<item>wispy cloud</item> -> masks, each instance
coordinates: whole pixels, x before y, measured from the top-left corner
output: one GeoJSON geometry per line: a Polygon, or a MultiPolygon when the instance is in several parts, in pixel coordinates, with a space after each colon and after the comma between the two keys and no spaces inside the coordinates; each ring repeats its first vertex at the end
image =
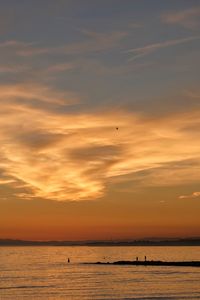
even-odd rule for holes
{"type": "Polygon", "coordinates": [[[193,192],[192,194],[188,195],[183,195],[179,196],[179,199],[187,199],[190,198],[188,199],[192,198],[196,198],[200,197],[200,192],[193,192]]]}
{"type": "Polygon", "coordinates": [[[1,74],[12,73],[10,74],[14,73],[18,73],[27,71],[30,68],[20,65],[8,65],[2,64],[4,65],[0,65],[0,72],[1,74]]]}
{"type": "Polygon", "coordinates": [[[36,197],[60,201],[94,199],[101,197],[106,193],[106,187],[108,183],[112,183],[116,178],[120,181],[127,180],[126,176],[140,176],[140,185],[173,185],[173,181],[177,184],[181,184],[183,179],[196,182],[200,177],[200,168],[194,168],[191,162],[186,165],[185,161],[195,161],[195,164],[200,163],[200,145],[199,132],[200,128],[199,111],[194,111],[166,116],[161,118],[157,117],[153,119],[123,110],[85,113],[81,112],[62,113],[61,110],[52,111],[45,107],[38,106],[36,101],[32,102],[31,98],[35,98],[48,103],[54,101],[58,107],[62,108],[63,103],[53,90],[41,86],[38,90],[29,87],[29,93],[26,86],[0,86],[1,101],[0,122],[0,134],[1,154],[0,167],[6,177],[1,177],[2,182],[6,179],[9,186],[8,180],[15,181],[21,184],[22,188],[14,187],[12,182],[9,183],[15,188],[14,194],[18,197],[30,199],[36,197]],[[187,129],[191,127],[198,129],[192,132],[187,129]]]}
{"type": "Polygon", "coordinates": [[[200,26],[200,6],[196,6],[198,7],[193,7],[189,9],[178,11],[168,13],[161,16],[161,20],[166,23],[169,24],[176,24],[183,27],[193,29],[198,29],[200,26]]]}
{"type": "Polygon", "coordinates": [[[46,71],[47,75],[50,71],[50,73],[58,73],[67,71],[72,70],[75,68],[76,68],[76,64],[74,63],[57,63],[59,64],[55,64],[48,67],[46,71]]]}
{"type": "Polygon", "coordinates": [[[20,48],[25,47],[23,48],[29,47],[35,44],[33,43],[29,43],[16,40],[4,40],[6,41],[2,41],[0,44],[0,49],[3,48],[20,48]]]}
{"type": "Polygon", "coordinates": [[[10,179],[6,179],[2,178],[0,180],[0,185],[5,185],[10,184],[15,182],[15,180],[10,179]]]}
{"type": "Polygon", "coordinates": [[[196,91],[192,90],[186,90],[183,92],[183,96],[184,95],[190,99],[193,99],[200,100],[200,92],[195,90],[196,91]]]}
{"type": "Polygon", "coordinates": [[[7,40],[0,42],[0,50],[4,54],[11,52],[14,56],[18,57],[23,58],[35,57],[45,55],[77,55],[81,56],[89,53],[99,53],[107,51],[119,46],[122,45],[122,40],[130,33],[127,31],[116,31],[101,33],[81,29],[80,32],[80,40],[76,42],[67,43],[59,45],[45,46],[36,42],[30,42],[14,40],[7,40]]]}
{"type": "Polygon", "coordinates": [[[200,39],[200,36],[191,36],[193,37],[181,38],[182,39],[169,40],[162,42],[151,44],[147,45],[143,47],[135,48],[128,50],[127,53],[129,53],[132,55],[134,55],[129,59],[131,60],[135,60],[141,57],[143,57],[157,51],[161,49],[178,45],[194,41],[200,39]]]}
{"type": "Polygon", "coordinates": [[[25,101],[27,105],[31,105],[31,101],[32,99],[32,103],[42,102],[46,103],[64,105],[70,105],[75,104],[79,102],[79,97],[71,92],[67,93],[67,92],[56,91],[46,86],[40,84],[32,83],[24,83],[26,84],[6,85],[0,87],[1,93],[0,97],[1,101],[18,102],[18,103],[23,100],[25,101]]]}
{"type": "Polygon", "coordinates": [[[102,33],[98,33],[91,31],[85,30],[81,30],[81,32],[84,37],[82,41],[54,47],[44,47],[37,45],[32,45],[34,46],[28,45],[22,45],[21,49],[17,50],[18,55],[23,56],[31,56],[51,54],[62,54],[67,55],[71,54],[75,55],[78,54],[82,54],[96,52],[100,52],[108,50],[119,45],[123,39],[128,35],[128,32],[122,31],[110,32],[102,33]]]}

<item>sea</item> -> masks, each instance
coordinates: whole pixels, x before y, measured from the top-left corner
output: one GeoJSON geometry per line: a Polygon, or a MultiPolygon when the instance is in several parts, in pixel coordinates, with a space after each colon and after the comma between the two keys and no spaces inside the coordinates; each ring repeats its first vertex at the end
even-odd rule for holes
{"type": "Polygon", "coordinates": [[[146,255],[147,260],[182,261],[200,260],[200,247],[174,247],[159,246],[153,247],[146,246],[144,247],[133,246],[123,247],[89,247],[85,246],[63,247],[46,247],[29,246],[27,247],[0,247],[0,299],[18,300],[29,299],[47,299],[51,300],[64,299],[75,299],[79,300],[84,299],[100,300],[109,299],[143,299],[147,300],[181,299],[200,299],[200,268],[196,267],[156,266],[98,265],[85,263],[101,261],[104,262],[111,262],[119,260],[135,260],[137,256],[142,261],[146,255]],[[69,257],[70,263],[67,262],[69,257]]]}

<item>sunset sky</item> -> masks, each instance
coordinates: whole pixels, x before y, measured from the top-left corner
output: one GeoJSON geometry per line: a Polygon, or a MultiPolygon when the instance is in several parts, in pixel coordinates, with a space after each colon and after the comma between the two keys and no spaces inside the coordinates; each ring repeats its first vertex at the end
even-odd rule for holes
{"type": "Polygon", "coordinates": [[[0,238],[8,238],[34,240],[68,240],[131,239],[158,237],[200,237],[200,16],[200,0],[194,0],[52,0],[0,0],[0,238]]]}

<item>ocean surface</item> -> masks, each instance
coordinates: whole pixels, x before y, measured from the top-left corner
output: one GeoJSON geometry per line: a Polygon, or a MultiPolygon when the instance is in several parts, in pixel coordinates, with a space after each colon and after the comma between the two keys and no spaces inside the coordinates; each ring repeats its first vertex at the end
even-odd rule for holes
{"type": "Polygon", "coordinates": [[[200,260],[200,247],[0,247],[0,299],[18,300],[19,299],[48,299],[52,300],[63,299],[99,299],[160,299],[200,299],[200,268],[190,267],[136,266],[92,265],[82,264],[85,262],[127,260],[135,260],[137,255],[141,261],[146,255],[148,260],[170,260],[175,261],[200,260]],[[69,256],[71,263],[66,263],[69,256]]]}

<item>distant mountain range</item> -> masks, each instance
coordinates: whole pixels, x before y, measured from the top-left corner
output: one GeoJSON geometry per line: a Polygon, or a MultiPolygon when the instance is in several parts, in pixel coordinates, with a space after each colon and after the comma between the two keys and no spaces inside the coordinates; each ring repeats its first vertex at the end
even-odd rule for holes
{"type": "Polygon", "coordinates": [[[4,239],[0,239],[0,246],[200,246],[200,238],[187,238],[183,239],[156,239],[134,240],[109,240],[101,241],[103,240],[97,241],[32,241],[22,240],[4,239]]]}

